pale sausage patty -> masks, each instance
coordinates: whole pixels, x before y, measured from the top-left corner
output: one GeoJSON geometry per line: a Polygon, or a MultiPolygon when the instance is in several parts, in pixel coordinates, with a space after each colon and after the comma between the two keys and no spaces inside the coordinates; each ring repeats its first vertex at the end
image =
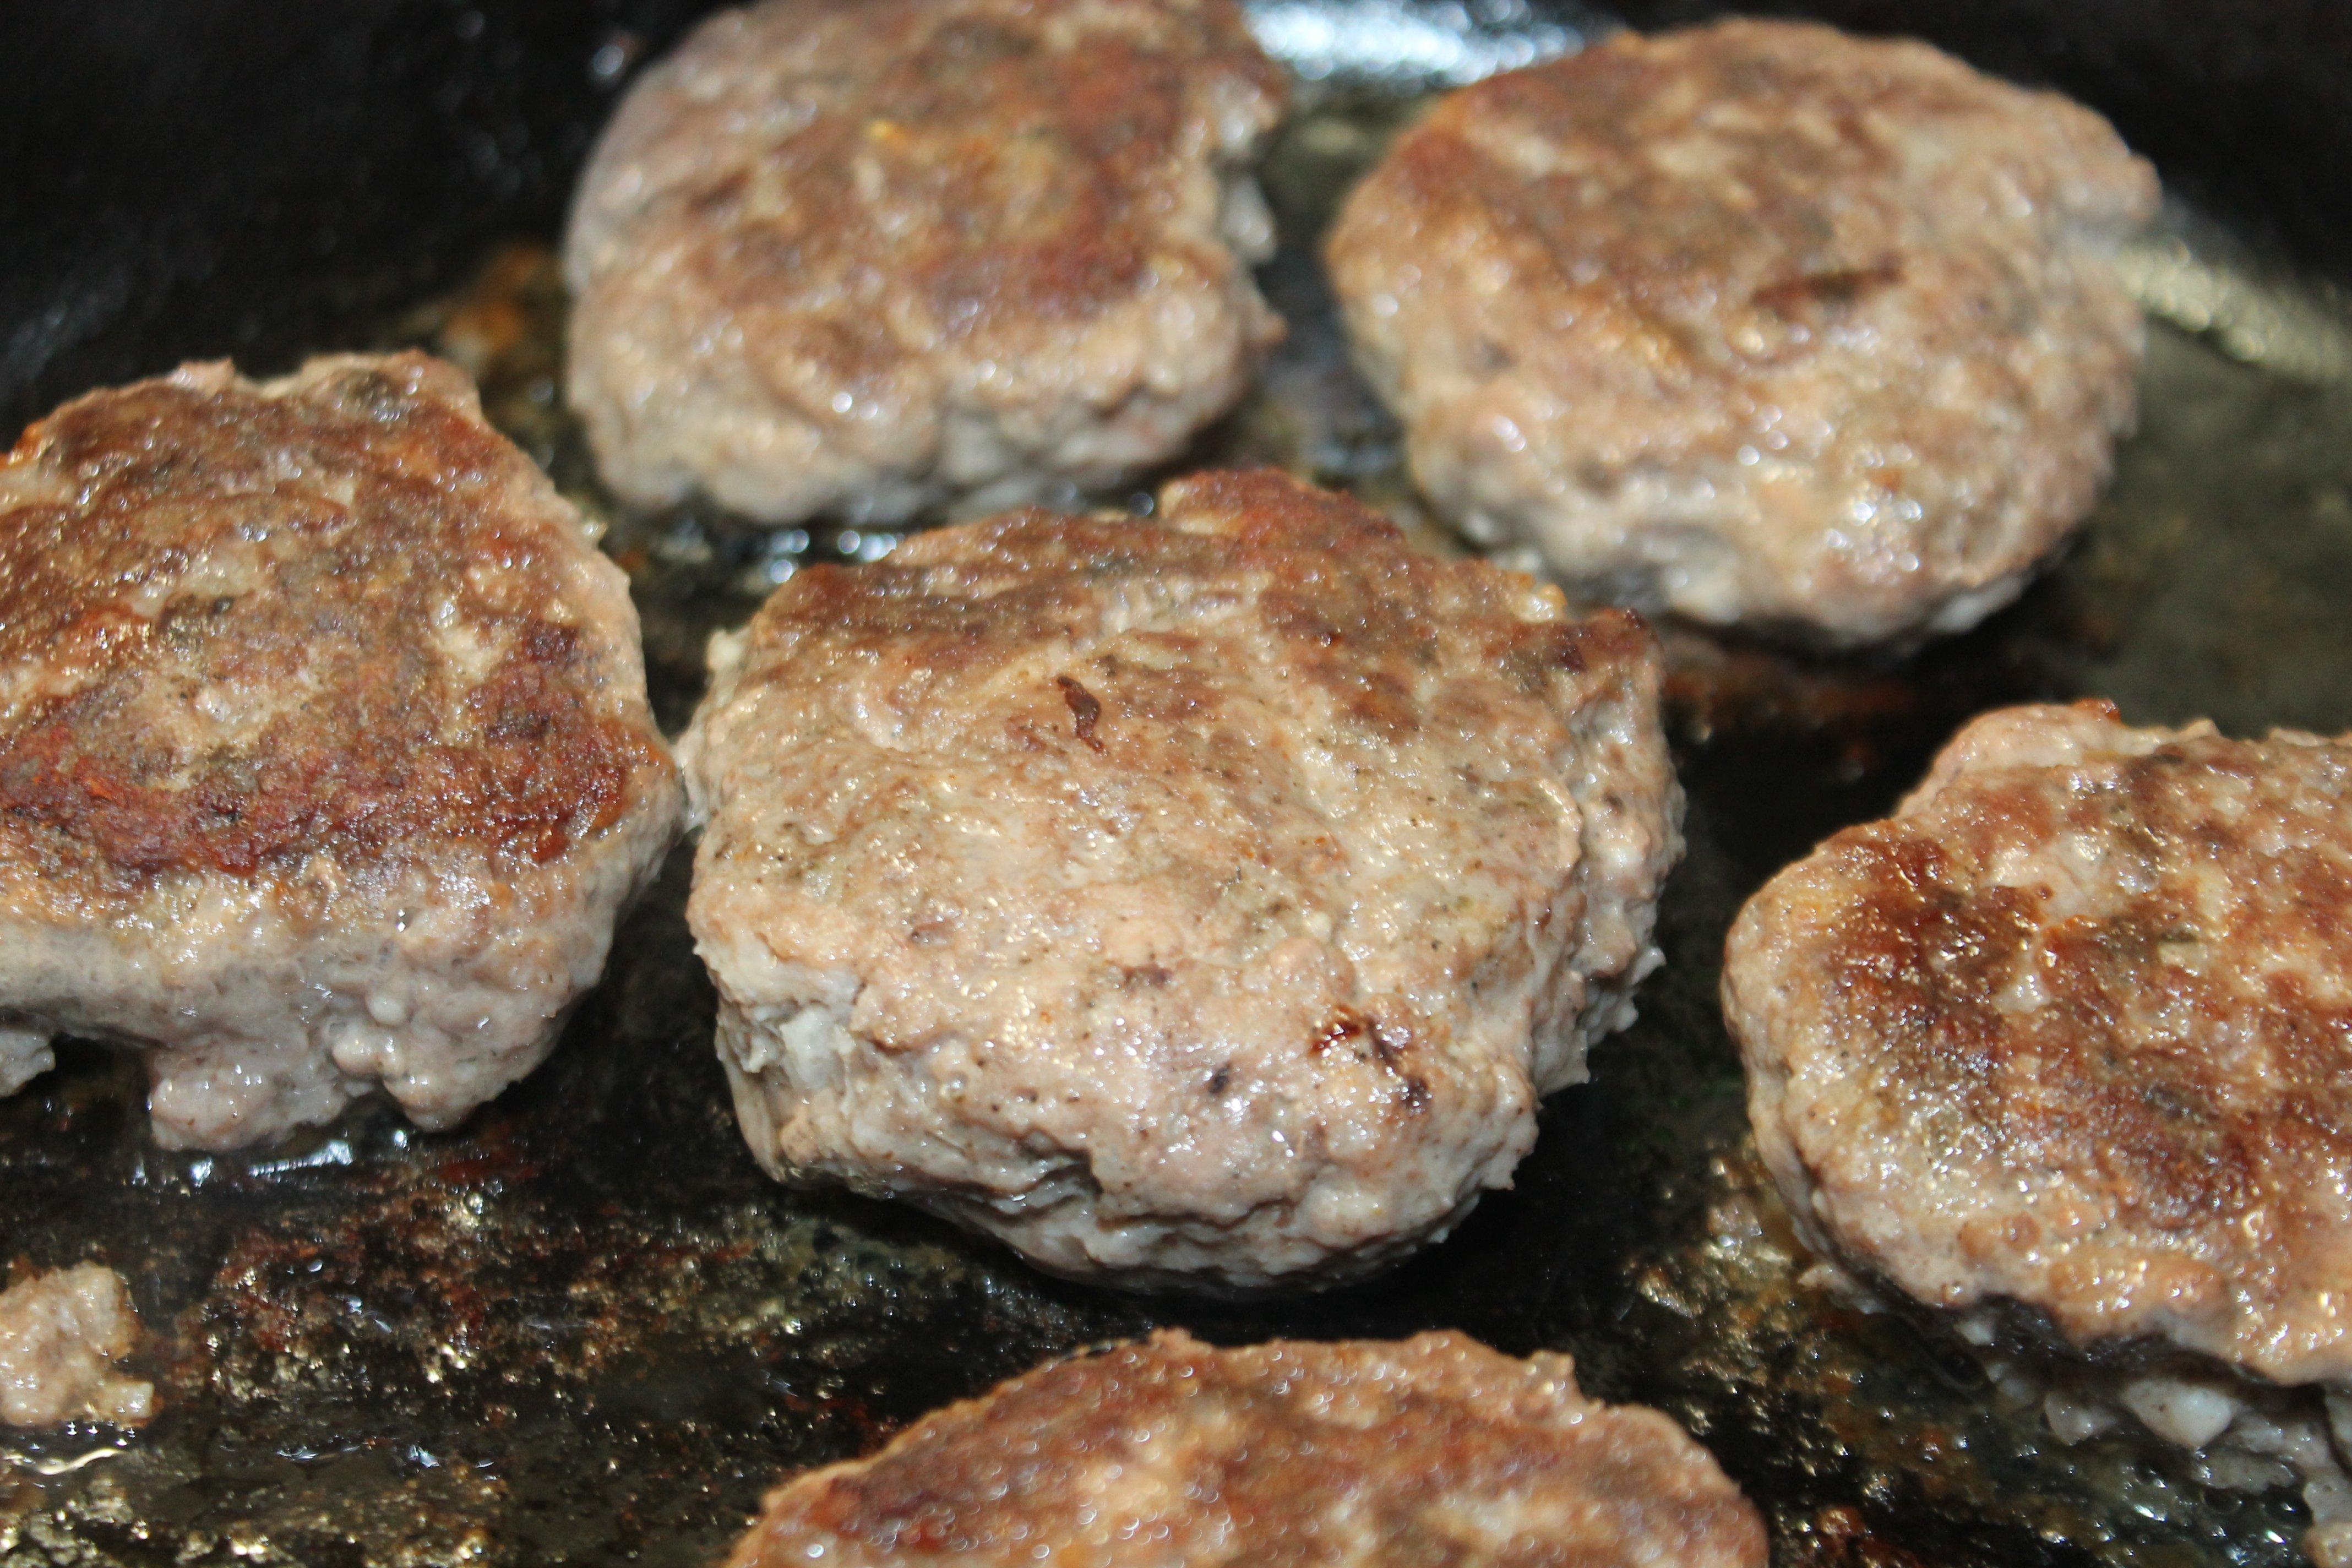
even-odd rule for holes
{"type": "Polygon", "coordinates": [[[2156,178],[2096,114],[2055,95],[2007,86],[1919,43],[1862,40],[1818,25],[1737,20],[1654,37],[1622,34],[1582,53],[1463,89],[1412,127],[1349,198],[1328,240],[1329,261],[1359,359],[1404,423],[1414,479],[1455,522],[1482,540],[1524,540],[1584,591],[1713,623],[1758,625],[1847,644],[1958,630],[2008,600],[2091,507],[2110,471],[2113,440],[2132,423],[2142,323],[2112,264],[2115,247],[2153,212],[2156,178]]]}
{"type": "Polygon", "coordinates": [[[1152,521],[1024,512],[916,537],[878,565],[803,571],[718,658],[714,689],[682,744],[690,786],[707,819],[688,916],[720,989],[719,1042],[751,1148],[772,1171],[912,1199],[1006,1238],[1045,1266],[1074,1274],[1245,1287],[1360,1271],[1443,1233],[1529,1150],[1539,1095],[1583,1078],[1586,1045],[1632,1016],[1627,992],[1658,960],[1650,936],[1659,881],[1678,850],[1679,802],[1659,723],[1654,640],[1628,616],[1571,619],[1556,591],[1486,564],[1435,560],[1354,501],[1267,474],[1210,474],[1171,486],[1152,521]]]}
{"type": "Polygon", "coordinates": [[[632,89],[585,173],[564,252],[572,293],[569,398],[584,417],[604,477],[626,499],[661,504],[698,489],[762,522],[825,514],[887,521],[951,501],[1008,505],[1063,489],[1108,487],[1178,454],[1194,432],[1233,405],[1281,331],[1249,273],[1273,248],[1271,220],[1247,170],[1282,110],[1283,84],[1226,0],[772,0],[710,19],[632,89]]]}

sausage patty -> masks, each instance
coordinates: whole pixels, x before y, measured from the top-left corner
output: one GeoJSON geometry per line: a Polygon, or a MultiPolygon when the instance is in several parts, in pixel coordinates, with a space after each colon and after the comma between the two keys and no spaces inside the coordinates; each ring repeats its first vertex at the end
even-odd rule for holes
{"type": "Polygon", "coordinates": [[[229,1148],[331,1118],[350,1099],[380,1083],[423,1125],[446,1126],[542,1059],[566,1007],[599,973],[618,910],[675,835],[680,791],[646,707],[637,626],[625,582],[534,465],[484,422],[471,384],[445,363],[407,354],[318,359],[289,378],[256,385],[217,363],[80,398],[31,428],[0,468],[0,1089],[11,1091],[48,1065],[51,1033],[99,1036],[148,1048],[155,1134],[166,1144],[229,1148]]]}
{"type": "Polygon", "coordinates": [[[1580,54],[1463,89],[1406,132],[1347,202],[1328,241],[1328,258],[1360,363],[1404,422],[1414,478],[1475,538],[1525,540],[1585,590],[1718,624],[1754,623],[1841,644],[1958,630],[2009,600],[2091,506],[2110,471],[2113,439],[2131,425],[2143,322],[2113,268],[2112,252],[2153,213],[2156,180],[2097,115],[2060,97],[2003,85],[1919,43],[1859,40],[1819,25],[1738,20],[1652,37],[1621,35],[1580,54]]]}
{"type": "Polygon", "coordinates": [[[698,488],[751,518],[777,523],[822,513],[887,521],[959,498],[1008,505],[1060,486],[1108,487],[1175,455],[1195,431],[1234,405],[1281,330],[1249,275],[1272,250],[1271,221],[1246,170],[1283,106],[1282,78],[1252,44],[1230,0],[773,0],[710,19],[632,89],[586,171],[565,247],[572,293],[569,396],[586,422],[603,475],[627,500],[659,505],[698,488]]]}
{"type": "Polygon", "coordinates": [[[1583,1077],[1586,1044],[1631,1018],[1630,987],[1658,961],[1650,935],[1659,883],[1678,849],[1679,801],[1659,722],[1654,639],[1622,614],[1572,620],[1557,592],[1494,567],[1418,554],[1391,524],[1347,499],[1263,472],[1206,475],[1171,487],[1157,521],[1020,513],[917,537],[878,565],[812,568],[787,583],[716,659],[714,689],[681,744],[689,786],[708,818],[688,914],[720,990],[719,1040],[751,1146],[772,1172],[908,1198],[1003,1237],[1059,1272],[1239,1287],[1362,1270],[1443,1233],[1532,1146],[1538,1096],[1583,1077]]]}
{"type": "Polygon", "coordinates": [[[1274,1343],[1240,1350],[1214,1350],[1176,1331],[1046,1367],[925,1418],[875,1457],[812,1472],[776,1490],[729,1568],[929,1563],[983,1568],[1050,1561],[1095,1568],[1341,1568],[1359,1563],[1530,1568],[1571,1562],[1584,1568],[1763,1568],[1767,1543],[1761,1519],[1706,1453],[1659,1411],[1602,1405],[1581,1395],[1565,1355],[1508,1359],[1456,1333],[1429,1333],[1403,1342],[1274,1343]]]}
{"type": "Polygon", "coordinates": [[[2025,1304],[2076,1348],[2156,1340],[2279,1384],[2352,1378],[2352,742],[2282,731],[2259,742],[2226,740],[2203,722],[2179,731],[2128,728],[2103,703],[2002,710],[1964,729],[1892,818],[1847,830],[1775,879],[1741,911],[1729,938],[1723,1001],[1749,1069],[1751,1118],[1764,1155],[1810,1237],[1861,1271],[1940,1309],[2002,1300],[2025,1304]]]}

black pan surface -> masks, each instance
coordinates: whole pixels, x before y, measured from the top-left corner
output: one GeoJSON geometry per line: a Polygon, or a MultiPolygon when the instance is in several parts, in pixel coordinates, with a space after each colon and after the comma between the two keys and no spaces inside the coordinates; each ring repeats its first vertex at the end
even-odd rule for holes
{"type": "MultiPolygon", "coordinates": [[[[1556,1096],[1520,1178],[1440,1247],[1376,1281],[1324,1296],[1234,1306],[1130,1297],[1046,1280],[992,1246],[895,1207],[772,1186],[741,1148],[710,1042],[712,999],[682,924],[686,852],[635,915],[552,1063],[451,1135],[419,1135],[380,1109],[292,1144],[228,1158],[159,1153],[145,1140],[136,1065],[90,1047],[0,1110],[0,1257],[46,1268],[96,1257],[133,1281],[166,1414],[144,1431],[0,1436],[0,1564],[394,1564],[707,1563],[786,1468],[860,1452],[919,1413],[1074,1346],[1172,1321],[1220,1341],[1464,1329],[1506,1350],[1567,1349],[1593,1393],[1664,1405],[1692,1427],[1769,1514],[1779,1562],[1830,1564],[2291,1563],[2303,1518],[2293,1492],[2228,1493],[2120,1437],[2061,1447],[2029,1403],[1935,1334],[1815,1289],[1746,1139],[1739,1076],[1713,999],[1722,931],[1753,886],[1837,826],[1882,811],[1967,713],[2021,698],[2109,694],[2138,722],[2210,716],[2234,732],[2352,723],[2352,318],[2334,283],[2352,255],[2352,6],[2010,2],[1812,6],[1853,26],[1924,30],[1994,68],[2064,84],[2111,112],[2184,196],[2132,265],[2155,327],[2139,434],[2082,542],[2012,611],[1909,662],[1814,661],[1667,628],[1691,846],[1663,910],[1668,967],[1644,987],[1642,1022],[1595,1052],[1593,1084],[1556,1096]]],[[[276,370],[316,349],[425,342],[477,372],[493,415],[600,518],[638,594],[658,709],[674,730],[699,691],[701,645],[805,560],[873,557],[888,535],[751,535],[713,511],[624,516],[597,492],[556,395],[562,300],[549,254],[567,184],[620,83],[701,7],[688,4],[85,4],[0,20],[0,130],[18,149],[0,206],[0,402],[20,423],[70,393],[206,354],[276,370]]],[[[1294,332],[1263,390],[1192,460],[1273,460],[1368,495],[1443,547],[1400,477],[1391,427],[1346,368],[1310,247],[1334,198],[1422,92],[1595,31],[1595,16],[1494,0],[1258,0],[1260,31],[1303,75],[1301,108],[1267,171],[1285,244],[1265,281],[1294,332]]]]}

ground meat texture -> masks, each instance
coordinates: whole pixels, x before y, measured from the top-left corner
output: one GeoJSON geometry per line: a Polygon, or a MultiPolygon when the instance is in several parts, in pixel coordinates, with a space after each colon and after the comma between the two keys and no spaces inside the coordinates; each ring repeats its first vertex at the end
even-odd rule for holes
{"type": "Polygon", "coordinates": [[[719,1042],[751,1149],[773,1173],[908,1198],[1004,1238],[1052,1270],[1146,1284],[1253,1288],[1357,1273],[1442,1234],[1532,1146],[1538,1096],[1583,1077],[1587,1042],[1630,1019],[1629,990],[1658,960],[1651,936],[1657,886],[1678,850],[1679,799],[1659,725],[1654,639],[1622,614],[1575,621],[1555,591],[1484,563],[1437,561],[1354,501],[1265,473],[1206,475],[1170,488],[1157,521],[1021,513],[917,537],[879,565],[803,571],[719,655],[713,691],[681,744],[689,784],[708,818],[688,914],[720,990],[719,1042]]]}
{"type": "Polygon", "coordinates": [[[0,468],[0,1086],[12,1090],[46,1068],[53,1032],[111,1038],[149,1050],[155,1135],[166,1144],[228,1148],[331,1119],[350,1099],[381,1083],[425,1126],[446,1126],[541,1061],[567,1007],[599,973],[618,910],[675,835],[681,792],[646,707],[636,624],[623,579],[535,466],[487,425],[462,374],[420,354],[321,358],[286,380],[256,385],[217,363],[79,399],[31,428],[0,468]]]}
{"type": "MultiPolygon", "coordinates": [[[[1809,1238],[1853,1268],[1937,1308],[2020,1302],[2077,1349],[2149,1340],[2278,1384],[2345,1383],[2352,1367],[2352,744],[2282,730],[2261,742],[2227,740],[2202,722],[2179,731],[2127,728],[2104,703],[1999,710],[1963,730],[1892,818],[1847,830],[1766,885],[1732,928],[1724,981],[1725,1011],[1745,1056],[1759,1145],[1809,1238]]],[[[2149,1405],[2141,1419],[2196,1436],[2197,1411],[2149,1405]]]]}
{"type": "Polygon", "coordinates": [[[1340,1568],[1352,1564],[1474,1568],[1763,1568],[1767,1542],[1760,1518],[1708,1455],[1662,1413],[1602,1405],[1580,1394],[1567,1356],[1506,1357],[1453,1332],[1397,1342],[1286,1343],[1223,1351],[1167,1331],[1150,1339],[1049,1366],[925,1418],[876,1457],[809,1473],[770,1495],[762,1519],[737,1547],[729,1568],[921,1563],[983,1568],[1049,1560],[1076,1568],[1340,1568]]]}
{"type": "Polygon", "coordinates": [[[1328,241],[1328,259],[1360,363],[1405,424],[1412,472],[1439,507],[1479,540],[1525,540],[1583,590],[1717,624],[1745,623],[1843,645],[1959,630],[2007,601],[2090,508],[2110,472],[2113,440],[2131,425],[2143,322],[2112,266],[2115,247],[2153,214],[2157,181],[2097,115],[2062,98],[1999,83],[1917,42],[1857,40],[1819,25],[1739,20],[1649,37],[1622,34],[1579,55],[1487,80],[1452,95],[1405,134],[1347,202],[1328,241]]]}
{"type": "Polygon", "coordinates": [[[661,505],[698,489],[751,518],[779,523],[822,513],[888,521],[946,502],[1004,506],[1064,489],[1109,487],[1178,454],[1193,433],[1234,405],[1281,331],[1248,272],[1272,251],[1271,219],[1246,170],[1282,110],[1283,84],[1226,0],[774,0],[710,19],[635,87],[599,146],[582,185],[564,252],[573,297],[569,388],[608,483],[631,501],[661,505]]]}
{"type": "Polygon", "coordinates": [[[154,1412],[152,1385],[121,1374],[113,1364],[131,1354],[139,1342],[140,1326],[123,1280],[105,1266],[87,1264],[26,1279],[0,1293],[0,1420],[16,1426],[43,1427],[82,1419],[125,1426],[143,1424],[154,1412]]]}

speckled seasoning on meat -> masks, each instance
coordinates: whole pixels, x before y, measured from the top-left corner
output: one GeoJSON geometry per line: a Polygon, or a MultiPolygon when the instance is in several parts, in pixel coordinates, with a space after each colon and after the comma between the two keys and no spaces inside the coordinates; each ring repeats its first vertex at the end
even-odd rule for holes
{"type": "Polygon", "coordinates": [[[718,652],[713,689],[680,747],[691,790],[707,822],[688,914],[720,990],[719,1044],[751,1148],[773,1173],[911,1199],[1005,1238],[1050,1269],[1141,1283],[1255,1287],[1360,1273],[1444,1232],[1531,1147],[1538,1097],[1583,1077],[1587,1044],[1631,1018],[1630,990],[1658,961],[1651,935],[1659,881],[1679,851],[1679,798],[1659,725],[1654,639],[1623,614],[1572,619],[1556,591],[1483,563],[1435,560],[1362,505],[1272,473],[1224,473],[1172,485],[1154,521],[1025,512],[915,537],[878,565],[804,570],[718,652]]]}

